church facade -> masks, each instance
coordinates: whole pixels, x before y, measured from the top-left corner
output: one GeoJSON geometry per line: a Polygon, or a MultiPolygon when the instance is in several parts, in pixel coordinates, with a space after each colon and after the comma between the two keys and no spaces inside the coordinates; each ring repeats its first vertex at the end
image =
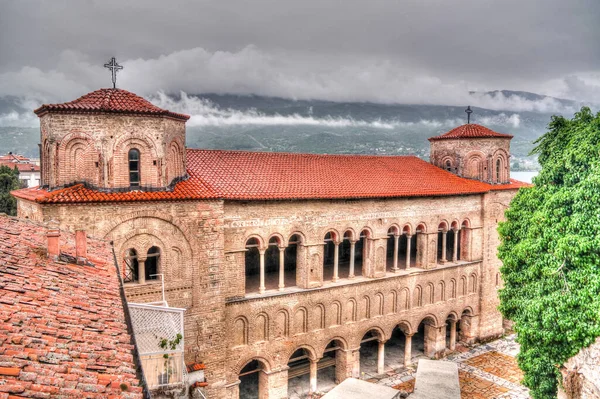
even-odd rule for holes
{"type": "Polygon", "coordinates": [[[440,357],[460,340],[468,342],[490,339],[503,333],[503,319],[497,308],[500,285],[497,226],[516,191],[525,184],[510,179],[509,149],[511,137],[472,123],[431,139],[431,163],[409,156],[326,155],[185,149],[185,116],[164,110],[123,89],[102,89],[65,104],[45,105],[35,111],[40,118],[42,186],[15,191],[19,216],[37,221],[57,221],[63,228],[112,241],[129,301],[146,302],[161,300],[161,279],[170,306],[185,308],[186,359],[205,363],[209,398],[255,397],[277,399],[288,397],[288,385],[314,391],[347,378],[375,374],[411,363],[413,356],[440,357]]]}

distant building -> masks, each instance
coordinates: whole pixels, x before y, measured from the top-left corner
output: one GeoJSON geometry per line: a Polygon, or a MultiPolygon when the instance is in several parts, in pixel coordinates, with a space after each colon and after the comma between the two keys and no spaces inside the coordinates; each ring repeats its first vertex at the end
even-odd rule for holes
{"type": "Polygon", "coordinates": [[[164,110],[123,89],[102,89],[65,104],[45,105],[35,111],[41,122],[41,187],[15,191],[19,216],[39,221],[57,220],[65,230],[85,229],[89,234],[113,241],[129,301],[140,303],[162,301],[162,277],[167,303],[184,309],[185,359],[204,363],[208,398],[287,398],[289,386],[312,391],[354,377],[385,372],[392,358],[398,367],[411,363],[413,353],[439,358],[459,340],[471,342],[500,336],[504,331],[497,290],[502,285],[496,253],[499,242],[497,228],[511,199],[524,184],[510,179],[510,136],[471,123],[431,139],[431,164],[412,156],[326,155],[185,149],[187,116],[164,110]]]}
{"type": "Polygon", "coordinates": [[[0,157],[0,165],[4,165],[13,168],[17,168],[19,172],[19,180],[24,187],[35,187],[40,185],[41,174],[40,171],[40,167],[35,161],[21,155],[17,155],[9,153],[0,157]]]}

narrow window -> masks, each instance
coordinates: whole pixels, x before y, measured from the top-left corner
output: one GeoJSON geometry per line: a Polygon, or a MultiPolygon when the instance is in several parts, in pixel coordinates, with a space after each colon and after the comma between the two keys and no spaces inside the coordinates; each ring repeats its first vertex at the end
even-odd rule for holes
{"type": "Polygon", "coordinates": [[[496,179],[498,183],[501,181],[500,178],[501,160],[499,159],[497,159],[496,164],[496,179]]]}
{"type": "Polygon", "coordinates": [[[450,160],[447,160],[446,162],[445,169],[450,172],[451,172],[451,168],[452,169],[450,160]]]}
{"type": "Polygon", "coordinates": [[[134,187],[138,187],[140,184],[140,154],[139,150],[135,149],[130,149],[128,155],[129,168],[129,172],[130,186],[134,187]]]}
{"type": "Polygon", "coordinates": [[[145,276],[146,280],[153,280],[157,279],[157,275],[159,272],[160,250],[158,247],[154,246],[149,249],[147,253],[147,257],[145,263],[145,276]]]}
{"type": "Polygon", "coordinates": [[[138,281],[138,272],[139,268],[138,259],[137,253],[135,249],[130,249],[126,251],[124,259],[125,266],[124,269],[124,276],[123,280],[125,283],[138,281]]]}

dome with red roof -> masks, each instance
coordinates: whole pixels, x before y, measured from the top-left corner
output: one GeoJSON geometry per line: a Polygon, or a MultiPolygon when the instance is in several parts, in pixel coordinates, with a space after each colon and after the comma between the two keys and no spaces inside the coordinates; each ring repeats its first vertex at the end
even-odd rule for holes
{"type": "Polygon", "coordinates": [[[511,138],[514,136],[510,135],[496,132],[484,126],[477,124],[464,124],[453,129],[448,132],[441,135],[429,138],[429,141],[442,140],[452,139],[471,138],[511,138]]]}
{"type": "Polygon", "coordinates": [[[183,120],[188,120],[189,116],[162,109],[154,105],[145,99],[131,92],[122,89],[110,88],[105,89],[100,89],[87,94],[73,101],[60,104],[45,104],[34,111],[39,117],[48,112],[85,113],[95,113],[99,112],[166,116],[183,120]]]}

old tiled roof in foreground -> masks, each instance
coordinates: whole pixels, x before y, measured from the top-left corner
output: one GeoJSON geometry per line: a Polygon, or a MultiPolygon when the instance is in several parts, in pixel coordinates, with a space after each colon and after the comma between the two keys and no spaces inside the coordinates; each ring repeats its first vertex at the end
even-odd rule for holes
{"type": "Polygon", "coordinates": [[[45,104],[34,111],[39,117],[47,112],[88,113],[95,113],[100,112],[151,115],[162,115],[184,120],[189,120],[189,115],[180,114],[159,108],[143,98],[126,90],[113,88],[100,89],[87,94],[73,101],[60,104],[45,104]]]}
{"type": "Polygon", "coordinates": [[[53,191],[35,188],[24,189],[12,192],[15,196],[40,203],[128,202],[135,201],[182,200],[199,199],[254,200],[315,199],[347,199],[440,196],[474,194],[505,189],[517,189],[526,184],[515,181],[504,185],[493,185],[456,176],[414,156],[319,155],[313,154],[187,149],[187,160],[189,179],[178,183],[172,192],[151,192],[134,191],[121,193],[104,193],[78,185],[53,191]]]}
{"type": "MultiPolygon", "coordinates": [[[[46,256],[46,228],[31,222],[0,215],[0,398],[34,397],[43,398],[142,398],[142,391],[138,384],[133,360],[131,339],[128,333],[120,293],[119,283],[111,249],[107,242],[87,239],[88,261],[93,264],[84,266],[51,260],[46,256]]],[[[73,235],[61,232],[61,253],[75,256],[73,235]]]]}
{"type": "Polygon", "coordinates": [[[475,124],[466,124],[457,127],[439,136],[432,137],[428,139],[429,141],[444,140],[448,139],[475,138],[511,138],[514,136],[507,134],[499,133],[481,125],[475,124]]]}

